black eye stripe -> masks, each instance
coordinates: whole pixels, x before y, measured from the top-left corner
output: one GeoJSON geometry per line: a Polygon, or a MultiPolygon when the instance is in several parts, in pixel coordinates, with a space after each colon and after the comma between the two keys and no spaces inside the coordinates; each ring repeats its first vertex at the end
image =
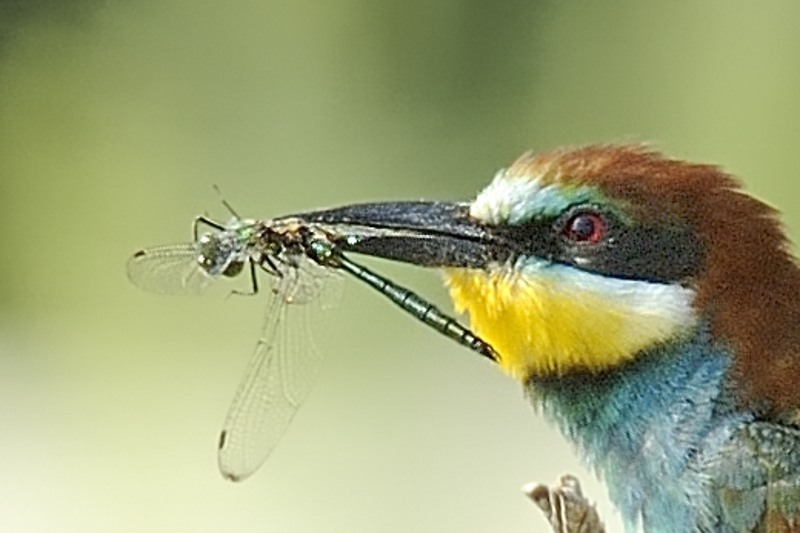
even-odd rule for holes
{"type": "Polygon", "coordinates": [[[704,254],[701,242],[688,228],[661,226],[646,226],[626,227],[619,227],[610,241],[608,249],[588,259],[587,265],[598,272],[622,278],[637,279],[666,283],[683,282],[697,275],[701,267],[704,254]]]}
{"type": "Polygon", "coordinates": [[[635,223],[627,224],[613,214],[594,205],[574,206],[558,217],[535,220],[519,226],[494,229],[502,238],[510,256],[523,257],[532,255],[546,260],[569,265],[590,272],[623,279],[636,279],[662,283],[684,282],[697,274],[700,270],[704,253],[700,241],[689,228],[671,225],[640,225],[635,223]],[[601,217],[605,225],[603,236],[595,242],[570,238],[564,234],[566,224],[581,212],[594,213],[601,217]]]}

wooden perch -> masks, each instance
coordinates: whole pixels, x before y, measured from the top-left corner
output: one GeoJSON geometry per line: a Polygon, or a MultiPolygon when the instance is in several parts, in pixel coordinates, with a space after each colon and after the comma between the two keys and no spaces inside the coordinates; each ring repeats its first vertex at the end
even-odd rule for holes
{"type": "Polygon", "coordinates": [[[570,475],[560,477],[558,484],[553,487],[531,483],[522,488],[525,493],[544,513],[554,533],[605,533],[605,529],[595,507],[583,494],[578,479],[570,475]]]}

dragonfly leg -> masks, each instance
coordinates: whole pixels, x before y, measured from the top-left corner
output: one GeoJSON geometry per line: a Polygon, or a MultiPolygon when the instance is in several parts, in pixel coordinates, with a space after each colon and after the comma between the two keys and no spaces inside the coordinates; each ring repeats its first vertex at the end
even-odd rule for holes
{"type": "Polygon", "coordinates": [[[254,296],[259,292],[259,288],[257,278],[256,267],[256,263],[251,257],[248,260],[251,282],[251,291],[246,291],[232,290],[231,294],[242,296],[254,296]]]}
{"type": "Polygon", "coordinates": [[[264,254],[258,263],[259,267],[266,272],[271,275],[281,278],[285,275],[280,271],[270,257],[264,254]]]}
{"type": "Polygon", "coordinates": [[[192,224],[192,228],[194,241],[197,241],[199,237],[198,228],[201,223],[206,225],[212,228],[217,230],[222,231],[226,229],[223,225],[215,221],[204,215],[200,215],[195,217],[192,224]]]}

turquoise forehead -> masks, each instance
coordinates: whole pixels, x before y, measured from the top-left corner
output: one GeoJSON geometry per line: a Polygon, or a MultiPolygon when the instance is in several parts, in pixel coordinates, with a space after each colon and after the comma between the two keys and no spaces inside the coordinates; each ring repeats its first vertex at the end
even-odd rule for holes
{"type": "Polygon", "coordinates": [[[512,175],[503,170],[498,173],[493,180],[477,197],[470,207],[470,215],[488,224],[521,224],[537,218],[548,218],[557,216],[572,206],[587,203],[610,206],[612,202],[595,186],[583,184],[573,184],[562,182],[545,181],[537,177],[512,175]]]}

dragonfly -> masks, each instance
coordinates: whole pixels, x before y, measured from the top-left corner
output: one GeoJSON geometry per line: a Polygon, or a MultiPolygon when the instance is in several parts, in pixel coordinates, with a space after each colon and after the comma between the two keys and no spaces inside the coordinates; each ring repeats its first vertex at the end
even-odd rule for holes
{"type": "Polygon", "coordinates": [[[497,355],[490,345],[456,320],[414,292],[388,279],[347,257],[336,242],[354,242],[358,235],[342,235],[342,225],[334,231],[322,224],[306,221],[296,216],[262,220],[242,218],[223,200],[233,218],[225,224],[204,216],[197,216],[192,223],[192,241],[145,248],[133,254],[127,262],[127,274],[133,284],[147,291],[167,294],[200,293],[216,280],[249,274],[250,290],[233,293],[255,295],[262,292],[258,279],[259,273],[267,276],[271,283],[269,304],[261,333],[246,371],[238,386],[218,438],[218,464],[223,477],[233,481],[240,481],[250,476],[262,465],[281,439],[295,414],[309,393],[321,362],[321,353],[312,345],[307,329],[305,311],[325,299],[325,293],[337,283],[336,273],[344,272],[365,283],[426,325],[487,358],[497,360],[497,355]]]}

